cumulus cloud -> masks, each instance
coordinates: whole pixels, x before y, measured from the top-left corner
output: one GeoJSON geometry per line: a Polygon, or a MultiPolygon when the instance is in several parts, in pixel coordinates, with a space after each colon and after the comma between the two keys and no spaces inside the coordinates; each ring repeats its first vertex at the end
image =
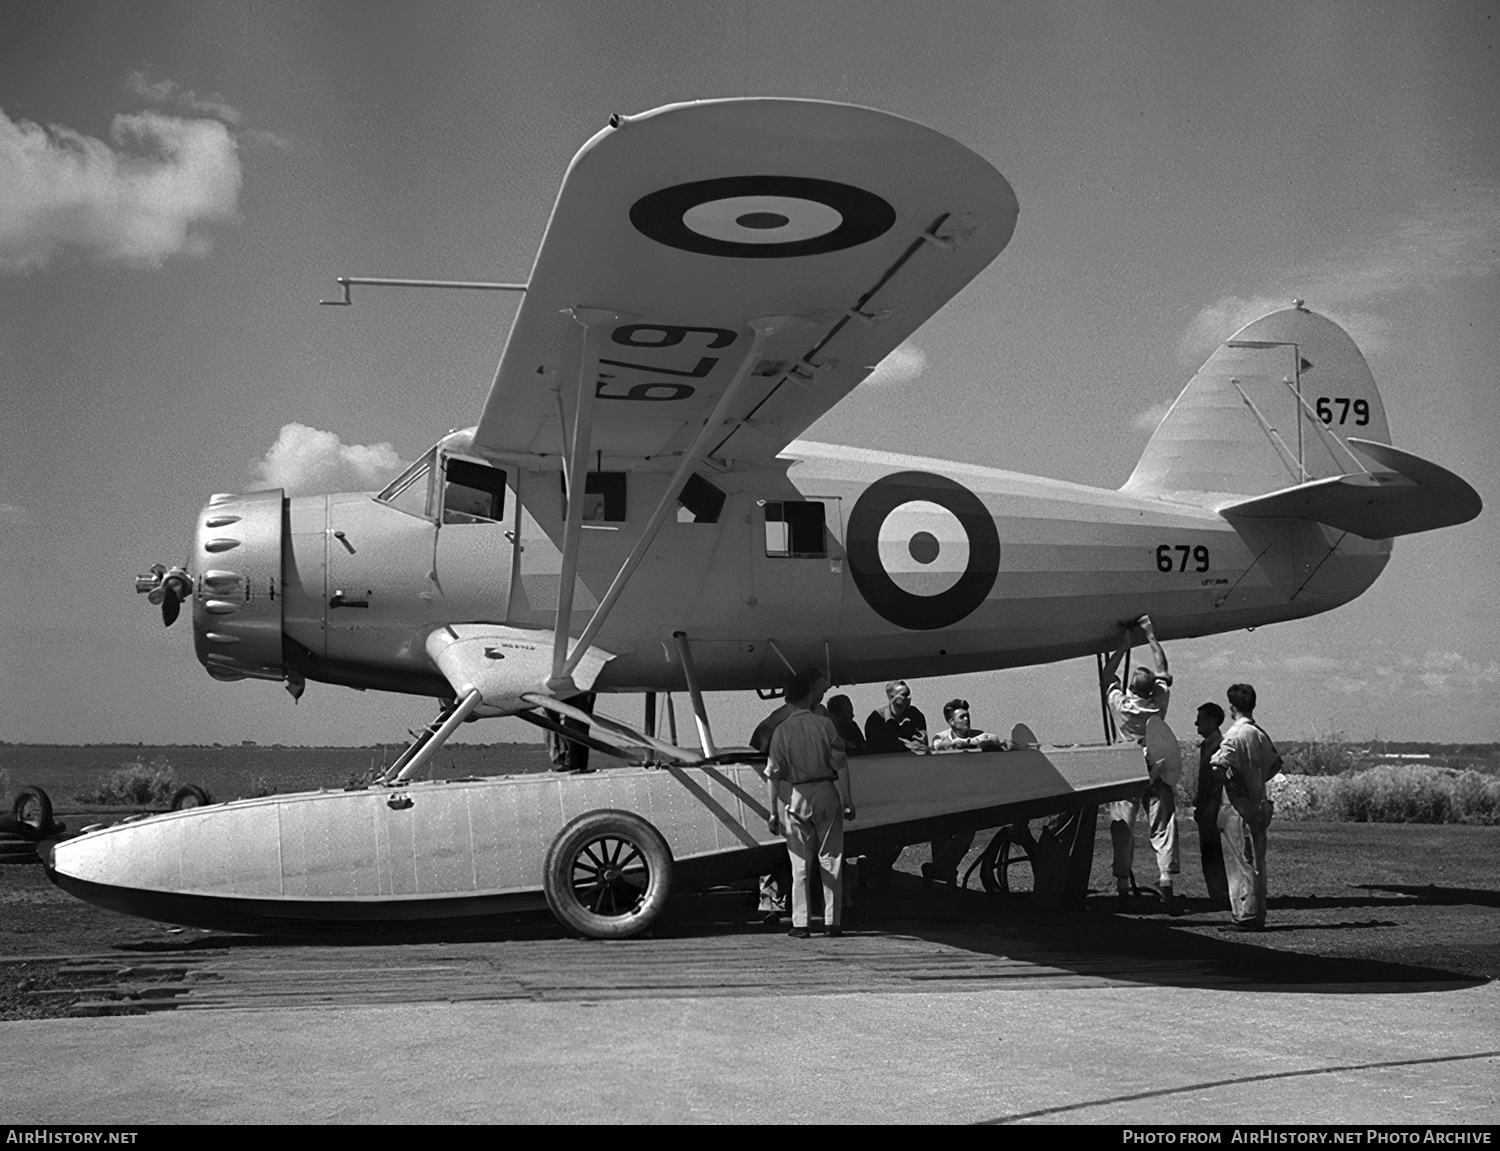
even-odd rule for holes
{"type": "Polygon", "coordinates": [[[235,129],[235,137],[241,148],[271,147],[284,150],[291,146],[285,138],[271,131],[244,126],[245,115],[218,93],[201,96],[193,90],[185,88],[171,79],[153,79],[141,72],[132,72],[127,77],[126,86],[129,91],[154,103],[183,111],[216,118],[235,129]]]}
{"type": "Polygon", "coordinates": [[[288,497],[342,491],[369,491],[381,488],[404,468],[404,464],[389,442],[369,446],[344,444],[337,434],[296,423],[283,425],[276,441],[263,457],[251,466],[257,477],[256,488],[283,488],[288,497]]]}
{"type": "Polygon", "coordinates": [[[1404,292],[1430,289],[1454,280],[1485,277],[1500,269],[1500,190],[1475,184],[1460,185],[1442,197],[1425,201],[1407,216],[1391,221],[1356,247],[1288,269],[1276,289],[1245,298],[1228,296],[1206,306],[1191,319],[1179,343],[1179,356],[1194,367],[1237,329],[1271,310],[1288,306],[1295,295],[1306,299],[1317,310],[1338,320],[1364,350],[1379,350],[1392,339],[1379,307],[1382,301],[1404,292]]]}
{"type": "Polygon", "coordinates": [[[863,383],[881,386],[903,385],[916,379],[925,371],[927,363],[926,355],[919,347],[908,341],[897,346],[877,365],[865,379],[863,383]]]}
{"type": "Polygon", "coordinates": [[[191,89],[186,89],[171,79],[152,80],[144,73],[137,71],[129,74],[125,85],[131,92],[155,103],[169,105],[197,113],[215,117],[237,127],[243,120],[242,113],[217,94],[201,97],[191,89]]]}
{"type": "Polygon", "coordinates": [[[1154,433],[1171,407],[1173,402],[1164,400],[1145,409],[1136,415],[1132,421],[1133,427],[1148,434],[1154,433]]]}
{"type": "Polygon", "coordinates": [[[210,249],[203,225],[236,220],[241,171],[235,138],[221,121],[210,119],[184,119],[149,111],[115,116],[107,143],[64,127],[11,120],[0,110],[0,271],[17,272],[42,267],[63,249],[79,250],[104,260],[153,269],[173,254],[204,255],[210,249]]]}

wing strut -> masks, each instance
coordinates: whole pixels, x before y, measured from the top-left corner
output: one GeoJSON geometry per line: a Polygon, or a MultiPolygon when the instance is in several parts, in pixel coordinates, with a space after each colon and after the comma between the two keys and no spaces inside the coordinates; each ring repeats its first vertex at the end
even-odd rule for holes
{"type": "MultiPolygon", "coordinates": [[[[592,436],[593,407],[597,390],[590,376],[598,357],[589,345],[623,318],[622,313],[607,309],[575,307],[569,313],[586,330],[584,354],[581,358],[573,424],[566,465],[566,491],[568,498],[565,520],[561,578],[554,631],[552,674],[547,686],[561,695],[577,694],[569,679],[578,659],[566,662],[580,540],[584,482],[592,436]]],[[[581,643],[574,652],[581,655],[583,648],[581,643]]]]}
{"type": "Polygon", "coordinates": [[[425,766],[454,732],[482,701],[482,693],[477,689],[471,689],[462,700],[456,700],[446,706],[435,721],[430,723],[381,778],[382,783],[407,781],[425,766]]]}
{"type": "MultiPolygon", "coordinates": [[[[563,659],[571,610],[573,572],[576,566],[580,530],[577,521],[582,501],[570,499],[564,546],[562,593],[567,595],[567,613],[560,593],[555,639],[554,676],[547,686],[560,694],[565,694],[573,671],[591,644],[670,513],[695,465],[703,458],[709,443],[722,425],[750,373],[759,360],[765,341],[787,323],[802,323],[793,317],[768,317],[751,321],[754,337],[740,367],[727,386],[688,451],[684,455],[647,524],[585,628],[570,655],[563,659]]],[[[576,473],[579,492],[583,481],[582,468],[586,465],[587,441],[582,443],[584,459],[580,460],[576,418],[570,476],[576,473]]],[[[580,376],[580,405],[585,389],[580,376]]],[[[576,490],[570,478],[569,491],[576,490]]]]}
{"type": "MultiPolygon", "coordinates": [[[[537,692],[528,692],[520,697],[521,701],[540,709],[588,723],[593,731],[605,733],[621,746],[632,747],[656,753],[660,757],[687,764],[703,763],[705,756],[645,734],[626,724],[597,712],[587,713],[571,704],[537,692]]],[[[575,738],[570,732],[569,738],[575,738]]]]}
{"type": "Polygon", "coordinates": [[[674,631],[673,636],[683,667],[685,677],[693,706],[695,718],[705,756],[711,759],[718,754],[713,742],[705,705],[699,685],[687,635],[682,631],[674,631]]]}

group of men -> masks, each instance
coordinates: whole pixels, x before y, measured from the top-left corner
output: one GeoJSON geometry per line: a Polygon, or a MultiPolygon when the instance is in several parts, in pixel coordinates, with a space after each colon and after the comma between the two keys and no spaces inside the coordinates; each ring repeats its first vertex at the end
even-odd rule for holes
{"type": "MultiPolygon", "coordinates": [[[[1209,899],[1231,911],[1230,931],[1258,931],[1264,927],[1266,908],[1266,832],[1274,807],[1266,795],[1266,783],[1280,770],[1281,760],[1271,739],[1255,721],[1256,693],[1250,684],[1233,684],[1225,692],[1232,724],[1221,734],[1225,713],[1217,703],[1207,702],[1198,707],[1195,725],[1201,741],[1194,817],[1199,829],[1201,857],[1209,899]]],[[[1180,915],[1172,878],[1180,872],[1175,814],[1175,787],[1182,769],[1174,738],[1164,744],[1153,738],[1151,720],[1165,722],[1173,680],[1149,616],[1142,616],[1124,635],[1121,646],[1103,665],[1101,682],[1121,738],[1134,741],[1144,748],[1148,780],[1140,794],[1110,807],[1113,868],[1119,901],[1124,910],[1133,907],[1132,868],[1135,819],[1144,807],[1158,866],[1159,888],[1164,910],[1180,915]],[[1125,689],[1116,673],[1130,648],[1134,627],[1141,628],[1152,653],[1154,669],[1137,668],[1125,689]]]]}
{"type": "MultiPolygon", "coordinates": [[[[943,709],[949,727],[930,740],[925,715],[911,703],[910,687],[902,680],[886,684],[887,706],[871,712],[862,731],[855,722],[852,701],[842,694],[821,703],[829,681],[819,669],[808,669],[793,676],[786,689],[785,702],[756,727],[750,745],[768,755],[768,829],[786,838],[788,862],[762,877],[759,909],[767,925],[779,922],[790,895],[793,938],[809,938],[809,878],[816,867],[823,896],[825,932],[834,937],[841,935],[842,913],[847,901],[843,875],[843,820],[855,818],[847,768],[847,756],[877,753],[926,753],[932,750],[1005,749],[1005,740],[972,727],[968,701],[954,698],[943,709]]],[[[924,877],[954,878],[957,865],[972,844],[974,835],[971,831],[932,843],[933,863],[924,866],[924,877]]],[[[894,863],[893,855],[867,855],[877,887],[894,863]]]]}
{"type": "MultiPolygon", "coordinates": [[[[903,680],[886,684],[887,706],[872,712],[861,731],[848,696],[837,695],[821,706],[829,682],[821,670],[809,669],[792,676],[782,705],[756,728],[751,744],[767,754],[768,829],[787,840],[787,867],[762,878],[760,909],[768,923],[780,922],[789,888],[793,938],[809,938],[809,885],[815,869],[822,889],[826,933],[839,937],[844,906],[843,821],[856,815],[846,762],[849,755],[1006,747],[1004,740],[973,727],[968,701],[954,698],[943,709],[948,728],[929,740],[927,721],[903,680]]],[[[1266,908],[1266,831],[1274,811],[1265,787],[1282,765],[1274,744],[1255,720],[1256,692],[1250,684],[1233,684],[1226,693],[1231,725],[1224,732],[1225,709],[1210,701],[1197,708],[1196,728],[1201,740],[1195,809],[1205,881],[1210,898],[1231,911],[1230,931],[1258,931],[1264,927],[1266,908]]],[[[1134,824],[1144,809],[1157,860],[1160,897],[1165,911],[1180,914],[1173,878],[1180,873],[1175,793],[1182,766],[1175,739],[1165,724],[1174,678],[1148,615],[1126,628],[1119,649],[1102,665],[1101,683],[1120,735],[1143,748],[1147,780],[1140,792],[1109,807],[1114,873],[1121,908],[1133,909],[1134,824]],[[1123,685],[1118,673],[1139,627],[1152,653],[1153,668],[1138,667],[1123,685]]],[[[957,866],[974,842],[971,831],[932,842],[932,862],[923,867],[924,881],[955,881],[957,866]]],[[[875,860],[888,869],[893,860],[875,860]]]]}

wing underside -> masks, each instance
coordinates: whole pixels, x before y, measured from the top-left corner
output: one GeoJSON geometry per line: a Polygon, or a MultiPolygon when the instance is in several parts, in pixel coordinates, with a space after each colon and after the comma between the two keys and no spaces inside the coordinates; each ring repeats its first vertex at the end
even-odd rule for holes
{"type": "Polygon", "coordinates": [[[763,464],[849,392],[872,368],[991,261],[1013,234],[1018,205],[1008,182],[984,159],[938,132],[882,112],[814,101],[745,99],[677,105],[615,121],[582,149],[569,167],[475,435],[479,451],[560,457],[581,389],[593,389],[592,448],[617,460],[680,456],[699,436],[712,412],[715,421],[706,455],[763,464]]]}

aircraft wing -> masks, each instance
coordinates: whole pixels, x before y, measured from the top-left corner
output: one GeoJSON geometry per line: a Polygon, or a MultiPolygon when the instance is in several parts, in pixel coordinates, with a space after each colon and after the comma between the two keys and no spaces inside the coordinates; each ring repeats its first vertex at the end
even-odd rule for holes
{"type": "Polygon", "coordinates": [[[955,141],[911,121],[865,108],[808,100],[732,99],[673,105],[632,117],[616,117],[576,155],[566,174],[474,437],[481,452],[556,455],[563,449],[580,385],[594,389],[591,447],[607,455],[640,459],[686,452],[730,383],[743,375],[706,453],[715,458],[766,462],[848,392],[878,363],[990,262],[1011,238],[1019,207],[1010,185],[988,162],[955,141]]]}
{"type": "Polygon", "coordinates": [[[1476,517],[1482,509],[1482,498],[1466,481],[1441,466],[1387,444],[1350,437],[1347,443],[1384,469],[1368,473],[1352,473],[1313,481],[1218,507],[1221,515],[1297,519],[1319,522],[1372,539],[1383,539],[1460,524],[1476,517]]]}

